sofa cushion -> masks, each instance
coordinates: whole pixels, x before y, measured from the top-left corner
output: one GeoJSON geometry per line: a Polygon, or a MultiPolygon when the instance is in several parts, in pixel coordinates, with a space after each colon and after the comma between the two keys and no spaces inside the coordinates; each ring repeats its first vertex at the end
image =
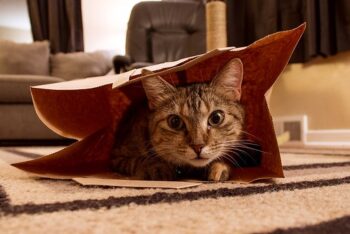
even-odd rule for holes
{"type": "Polygon", "coordinates": [[[30,75],[4,75],[0,74],[0,103],[31,103],[32,101],[30,91],[30,86],[34,86],[39,85],[63,81],[63,79],[55,77],[46,76],[30,75]]]}
{"type": "Polygon", "coordinates": [[[32,43],[17,43],[9,41],[4,40],[0,40],[0,74],[18,74],[41,75],[49,75],[49,57],[50,53],[49,44],[47,41],[36,42],[32,43]]]}
{"type": "Polygon", "coordinates": [[[15,104],[17,105],[9,104],[0,104],[0,141],[5,140],[48,140],[63,139],[47,127],[44,124],[39,118],[35,112],[34,106],[31,104],[15,104]]]}
{"type": "Polygon", "coordinates": [[[98,51],[96,52],[87,53],[81,52],[63,54],[65,53],[59,53],[51,56],[51,74],[54,76],[64,78],[65,80],[69,80],[78,78],[82,78],[106,75],[112,68],[112,60],[111,56],[108,52],[98,51]]]}

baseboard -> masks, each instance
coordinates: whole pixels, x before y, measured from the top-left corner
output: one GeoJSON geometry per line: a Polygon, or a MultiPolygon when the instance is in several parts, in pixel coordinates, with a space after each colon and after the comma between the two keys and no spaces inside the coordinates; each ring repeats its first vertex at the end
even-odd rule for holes
{"type": "Polygon", "coordinates": [[[350,129],[346,129],[342,130],[309,130],[307,131],[306,140],[306,144],[316,146],[331,145],[335,147],[350,147],[350,129]]]}
{"type": "Polygon", "coordinates": [[[288,145],[284,145],[280,146],[280,152],[283,153],[303,154],[330,155],[343,155],[350,156],[350,146],[346,147],[346,146],[339,147],[335,147],[331,145],[301,145],[297,147],[295,147],[288,145]]]}

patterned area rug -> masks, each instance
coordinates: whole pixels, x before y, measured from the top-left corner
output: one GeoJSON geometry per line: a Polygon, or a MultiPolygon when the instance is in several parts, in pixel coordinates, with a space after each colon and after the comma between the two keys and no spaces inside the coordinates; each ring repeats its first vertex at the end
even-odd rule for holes
{"type": "Polygon", "coordinates": [[[129,233],[350,233],[350,155],[325,155],[284,153],[282,157],[286,178],[249,184],[225,183],[206,183],[198,187],[178,190],[168,189],[142,189],[116,188],[92,186],[84,187],[72,181],[43,179],[34,178],[8,165],[9,162],[17,162],[49,153],[59,148],[0,148],[0,233],[129,233]]]}

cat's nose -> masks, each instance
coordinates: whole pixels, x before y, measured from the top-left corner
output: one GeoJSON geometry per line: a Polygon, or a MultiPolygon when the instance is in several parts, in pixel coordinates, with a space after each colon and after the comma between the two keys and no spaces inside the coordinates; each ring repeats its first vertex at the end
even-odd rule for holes
{"type": "Polygon", "coordinates": [[[192,149],[193,147],[193,149],[198,156],[201,152],[204,146],[203,144],[191,144],[192,145],[190,145],[192,149]]]}

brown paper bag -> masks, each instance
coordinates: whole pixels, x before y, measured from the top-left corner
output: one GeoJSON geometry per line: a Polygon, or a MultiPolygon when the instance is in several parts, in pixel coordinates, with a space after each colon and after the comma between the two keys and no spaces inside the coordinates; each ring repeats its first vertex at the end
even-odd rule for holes
{"type": "MultiPolygon", "coordinates": [[[[111,174],[109,163],[111,150],[120,125],[129,109],[136,108],[139,103],[145,100],[145,96],[140,80],[149,77],[141,75],[141,68],[123,74],[104,77],[97,77],[32,87],[31,89],[33,101],[36,111],[41,120],[51,129],[62,136],[80,140],[58,152],[30,161],[13,164],[17,168],[45,177],[60,178],[88,177],[95,178],[122,178],[115,174],[111,174]]],[[[305,23],[292,30],[279,32],[265,37],[244,48],[227,48],[215,50],[202,55],[153,66],[147,68],[165,79],[179,85],[183,85],[198,82],[209,82],[226,62],[234,58],[241,58],[244,68],[244,73],[241,102],[245,109],[246,115],[245,131],[249,133],[246,137],[259,145],[262,152],[259,165],[253,167],[239,168],[232,168],[231,180],[248,182],[264,178],[284,177],[279,152],[271,118],[264,95],[273,84],[288,62],[292,53],[305,29],[305,23]],[[199,81],[197,74],[201,74],[199,81]]]]}

